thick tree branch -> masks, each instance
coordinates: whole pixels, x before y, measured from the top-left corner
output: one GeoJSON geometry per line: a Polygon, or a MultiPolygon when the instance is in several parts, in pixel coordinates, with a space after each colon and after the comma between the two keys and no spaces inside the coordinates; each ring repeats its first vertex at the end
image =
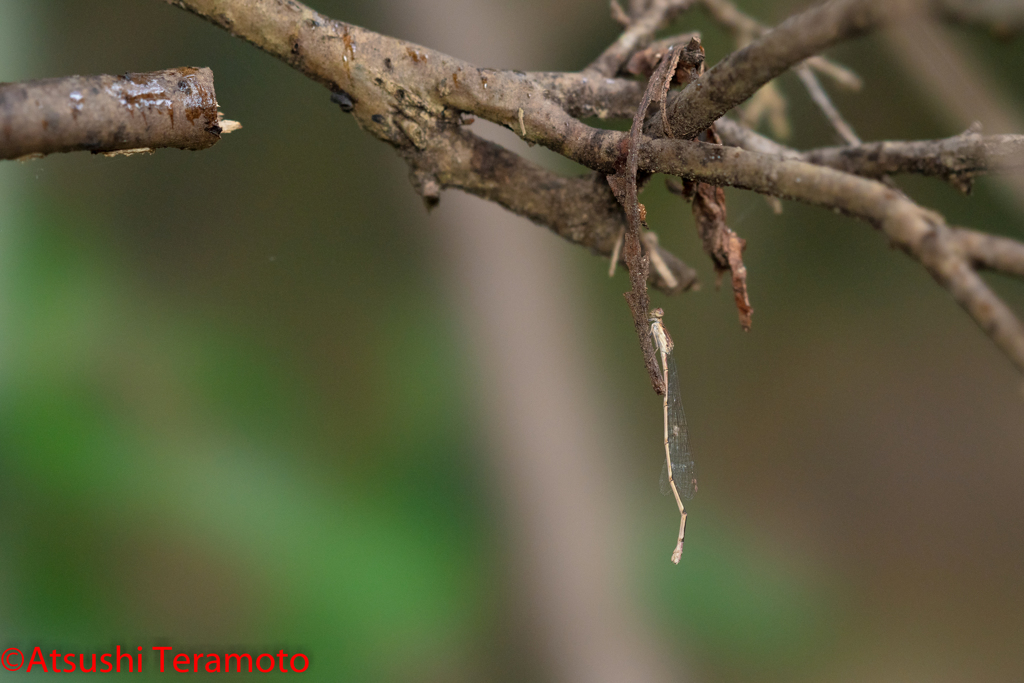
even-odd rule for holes
{"type": "MultiPolygon", "coordinates": [[[[212,71],[206,68],[181,67],[157,72],[58,78],[0,85],[0,159],[85,150],[95,152],[167,147],[195,150],[207,149],[218,141],[223,130],[218,113],[212,71]]],[[[229,131],[239,125],[231,121],[229,131]]]]}
{"type": "Polygon", "coordinates": [[[989,172],[1020,171],[1024,166],[1024,135],[1001,135],[985,136],[970,132],[946,139],[915,141],[882,141],[850,146],[812,150],[801,155],[806,161],[870,177],[878,177],[885,174],[912,173],[938,177],[965,176],[989,172]]]}
{"type": "MultiPolygon", "coordinates": [[[[412,170],[413,182],[439,183],[434,189],[420,189],[426,195],[446,187],[457,188],[500,204],[510,210],[552,230],[569,241],[589,248],[593,253],[607,257],[611,255],[619,236],[626,227],[626,217],[603,177],[596,175],[586,178],[565,178],[538,166],[494,143],[483,139],[462,128],[452,126],[430,141],[426,148],[407,152],[406,159],[412,170]]],[[[658,247],[656,251],[676,281],[670,282],[656,269],[650,273],[648,283],[670,294],[686,290],[697,284],[697,273],[671,253],[658,247]]]]}
{"type": "MultiPolygon", "coordinates": [[[[742,12],[730,0],[697,0],[713,20],[731,32],[739,47],[744,47],[754,39],[770,32],[771,28],[742,12]]],[[[843,87],[853,90],[859,90],[862,86],[862,81],[857,74],[844,67],[818,55],[813,55],[806,60],[806,65],[819,72],[826,75],[843,87]]]]}
{"type": "MultiPolygon", "coordinates": [[[[880,24],[888,16],[890,3],[885,0],[832,0],[792,17],[745,47],[731,54],[686,88],[668,107],[673,136],[680,138],[692,138],[707,128],[725,113],[751,96],[763,85],[797,64],[838,42],[864,33],[880,24]]],[[[651,134],[659,137],[660,131],[652,125],[651,134]]]]}
{"type": "MultiPolygon", "coordinates": [[[[812,99],[819,107],[842,138],[848,144],[856,144],[860,142],[852,128],[843,118],[818,80],[814,70],[828,75],[845,87],[856,90],[862,86],[858,76],[851,71],[816,54],[795,67],[796,72],[812,99]]],[[[729,0],[700,0],[700,3],[714,20],[731,32],[739,48],[745,47],[756,37],[767,34],[771,29],[741,11],[729,0]]],[[[785,101],[776,90],[771,92],[771,102],[779,102],[782,110],[777,114],[785,123],[784,112],[785,101]]],[[[767,95],[769,91],[761,90],[759,96],[767,95]]],[[[773,129],[779,126],[773,124],[773,129]]]]}

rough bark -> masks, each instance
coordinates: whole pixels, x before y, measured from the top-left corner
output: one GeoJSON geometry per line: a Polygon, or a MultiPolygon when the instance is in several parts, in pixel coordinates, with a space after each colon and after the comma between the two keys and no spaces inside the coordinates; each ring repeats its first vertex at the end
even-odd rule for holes
{"type": "Polygon", "coordinates": [[[193,150],[207,149],[218,141],[222,132],[211,70],[206,68],[181,67],[162,71],[116,75],[80,76],[0,84],[0,159],[76,151],[106,152],[171,147],[193,150]]]}

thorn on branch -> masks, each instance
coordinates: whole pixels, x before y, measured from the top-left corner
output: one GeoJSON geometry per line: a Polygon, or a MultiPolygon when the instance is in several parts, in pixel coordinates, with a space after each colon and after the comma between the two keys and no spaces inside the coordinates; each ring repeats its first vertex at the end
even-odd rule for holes
{"type": "Polygon", "coordinates": [[[440,200],[441,184],[434,175],[413,169],[410,173],[410,180],[416,192],[421,196],[428,211],[433,209],[438,205],[440,200]]]}

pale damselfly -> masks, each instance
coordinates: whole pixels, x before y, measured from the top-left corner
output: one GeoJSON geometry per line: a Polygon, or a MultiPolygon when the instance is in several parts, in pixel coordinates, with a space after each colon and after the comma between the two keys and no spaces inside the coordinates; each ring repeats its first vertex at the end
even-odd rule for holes
{"type": "Polygon", "coordinates": [[[665,394],[663,399],[665,460],[660,484],[663,494],[673,493],[681,516],[680,528],[677,543],[671,557],[672,562],[678,564],[681,558],[687,514],[682,499],[691,499],[697,491],[694,463],[690,447],[685,415],[683,410],[677,364],[672,354],[674,345],[662,321],[665,312],[659,307],[649,315],[650,332],[656,351],[660,354],[665,385],[665,394]]]}

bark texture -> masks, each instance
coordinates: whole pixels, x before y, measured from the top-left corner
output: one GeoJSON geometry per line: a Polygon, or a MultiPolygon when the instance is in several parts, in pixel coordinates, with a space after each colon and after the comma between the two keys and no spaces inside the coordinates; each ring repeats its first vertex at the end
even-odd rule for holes
{"type": "Polygon", "coordinates": [[[0,84],[0,159],[13,159],[27,156],[76,151],[106,152],[147,148],[173,147],[192,150],[206,149],[218,141],[222,132],[211,70],[207,68],[180,67],[156,72],[115,75],[80,76],[0,84]]]}

